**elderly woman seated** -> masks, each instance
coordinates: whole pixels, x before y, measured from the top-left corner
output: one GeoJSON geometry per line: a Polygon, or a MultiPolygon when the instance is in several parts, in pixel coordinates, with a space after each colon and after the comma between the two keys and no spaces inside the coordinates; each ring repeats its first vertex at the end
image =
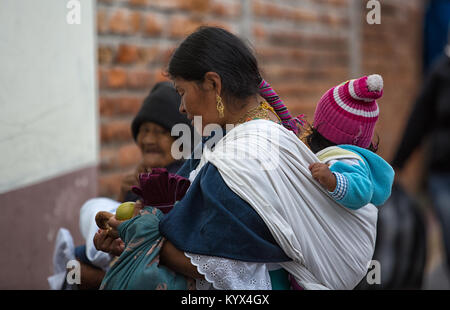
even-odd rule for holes
{"type": "MultiPolygon", "coordinates": [[[[165,167],[169,172],[174,173],[183,165],[183,159],[179,160],[174,159],[171,150],[173,142],[178,138],[171,135],[172,128],[178,124],[184,124],[191,127],[190,121],[179,112],[180,98],[171,82],[160,82],[154,86],[150,93],[144,100],[143,105],[131,124],[132,135],[142,155],[142,160],[133,172],[123,177],[118,197],[118,201],[107,198],[94,198],[88,201],[81,207],[80,216],[80,226],[81,232],[86,241],[84,245],[76,247],[73,252],[66,249],[73,243],[69,231],[60,230],[55,249],[55,257],[64,265],[61,270],[65,269],[66,262],[74,256],[80,263],[81,269],[81,282],[78,289],[97,289],[101,282],[113,259],[115,254],[119,254],[123,246],[123,242],[119,239],[115,240],[112,248],[118,249],[119,252],[110,254],[96,250],[92,240],[98,229],[95,223],[95,214],[99,211],[114,212],[121,202],[130,201],[136,201],[139,197],[131,191],[132,186],[138,185],[138,174],[148,171],[155,167],[165,167]]],[[[49,281],[53,289],[67,288],[64,274],[49,281]]],[[[188,155],[192,150],[187,150],[188,155]]],[[[191,144],[193,139],[189,137],[191,144]]]]}

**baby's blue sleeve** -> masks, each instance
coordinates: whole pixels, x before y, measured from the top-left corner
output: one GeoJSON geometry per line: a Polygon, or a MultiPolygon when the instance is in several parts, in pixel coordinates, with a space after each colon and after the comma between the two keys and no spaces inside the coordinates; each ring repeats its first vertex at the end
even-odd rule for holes
{"type": "Polygon", "coordinates": [[[329,168],[335,176],[337,185],[333,192],[329,192],[333,199],[334,199],[340,204],[352,210],[356,210],[368,204],[372,198],[374,190],[369,171],[363,162],[358,161],[359,164],[352,164],[341,162],[336,162],[329,168]]]}

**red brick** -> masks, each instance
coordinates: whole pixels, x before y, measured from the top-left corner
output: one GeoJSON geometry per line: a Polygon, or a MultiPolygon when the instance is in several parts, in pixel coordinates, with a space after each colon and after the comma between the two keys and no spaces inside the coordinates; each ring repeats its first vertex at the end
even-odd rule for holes
{"type": "Polygon", "coordinates": [[[178,8],[179,8],[196,12],[201,12],[203,13],[207,11],[210,7],[210,0],[179,0],[178,3],[178,8]]]}
{"type": "Polygon", "coordinates": [[[150,6],[155,7],[159,9],[167,10],[171,10],[178,9],[180,0],[153,0],[150,2],[150,6]]]}
{"type": "MultiPolygon", "coordinates": [[[[261,61],[261,63],[265,63],[271,61],[277,60],[284,59],[288,56],[288,49],[281,49],[276,47],[270,46],[261,46],[256,50],[257,56],[261,61]]],[[[267,36],[267,31],[266,34],[267,36]]]]}
{"type": "Polygon", "coordinates": [[[271,76],[275,78],[279,77],[280,78],[285,78],[283,79],[290,78],[295,79],[300,77],[304,77],[307,74],[311,74],[311,71],[309,70],[304,66],[294,66],[286,64],[287,65],[268,65],[264,66],[264,70],[271,76]]]}
{"type": "Polygon", "coordinates": [[[224,3],[217,1],[213,2],[215,3],[210,4],[210,12],[215,15],[226,17],[237,17],[241,16],[242,8],[240,2],[224,3]]]}
{"type": "Polygon", "coordinates": [[[114,48],[110,46],[106,46],[100,45],[98,48],[98,63],[101,65],[111,64],[114,57],[114,48]]]}
{"type": "Polygon", "coordinates": [[[159,82],[165,81],[169,81],[170,80],[167,73],[163,70],[156,70],[154,73],[154,82],[155,84],[159,82]]]}
{"type": "Polygon", "coordinates": [[[100,126],[100,137],[102,143],[113,142],[127,141],[132,139],[131,130],[131,120],[115,120],[111,121],[105,122],[100,126]]]}
{"type": "Polygon", "coordinates": [[[253,27],[253,34],[254,38],[260,40],[265,38],[266,37],[266,33],[264,27],[261,25],[255,24],[253,27]]]}
{"type": "Polygon", "coordinates": [[[139,109],[140,109],[144,99],[144,97],[137,97],[125,96],[123,97],[119,97],[117,102],[116,111],[117,115],[129,115],[133,117],[138,113],[139,109]]]}
{"type": "Polygon", "coordinates": [[[121,44],[118,49],[116,57],[116,62],[120,64],[130,64],[135,63],[138,59],[138,47],[134,45],[125,44],[121,44]]]}
{"type": "Polygon", "coordinates": [[[320,22],[324,24],[328,24],[330,26],[338,26],[343,25],[344,27],[347,23],[348,25],[348,20],[344,18],[336,16],[337,15],[328,14],[324,14],[320,16],[319,17],[320,22]]]}
{"type": "Polygon", "coordinates": [[[175,16],[170,19],[169,30],[169,36],[173,38],[183,38],[195,31],[195,30],[203,24],[201,21],[189,18],[182,16],[175,16]]]}
{"type": "Polygon", "coordinates": [[[168,63],[174,52],[176,48],[176,46],[170,46],[172,47],[168,47],[161,51],[161,62],[163,65],[164,66],[168,65],[168,63]]]}
{"type": "Polygon", "coordinates": [[[101,116],[110,116],[114,115],[115,111],[115,106],[110,98],[100,97],[99,100],[99,111],[101,116]]]}
{"type": "Polygon", "coordinates": [[[283,19],[288,18],[292,10],[292,8],[288,6],[283,6],[276,4],[268,2],[256,1],[254,1],[252,5],[253,5],[253,13],[255,16],[266,17],[273,19],[283,19]]]}
{"type": "Polygon", "coordinates": [[[151,84],[152,84],[152,80],[153,76],[152,73],[147,70],[148,71],[130,71],[128,72],[127,81],[127,85],[129,88],[136,89],[149,89],[151,84]]]}
{"type": "Polygon", "coordinates": [[[228,15],[228,7],[226,4],[218,2],[216,2],[211,5],[211,10],[210,10],[212,14],[220,16],[224,16],[228,15]]]}
{"type": "Polygon", "coordinates": [[[109,70],[108,70],[106,78],[106,86],[113,89],[122,88],[126,86],[127,82],[127,75],[125,70],[121,68],[113,68],[109,70]]]}
{"type": "Polygon", "coordinates": [[[265,16],[273,18],[281,18],[279,19],[286,18],[289,14],[289,10],[285,7],[272,3],[267,3],[264,12],[265,12],[265,16]]]}
{"type": "MultiPolygon", "coordinates": [[[[100,89],[99,109],[102,121],[102,161],[101,172],[109,171],[104,182],[112,193],[120,184],[120,179],[114,183],[112,174],[123,170],[136,159],[136,151],[126,152],[127,147],[132,147],[131,133],[127,133],[132,119],[139,109],[145,96],[156,81],[167,80],[167,75],[162,74],[172,54],[174,46],[166,46],[167,42],[179,41],[202,25],[218,25],[232,31],[239,28],[241,21],[241,0],[98,0],[103,3],[97,8],[97,31],[100,38],[107,34],[116,44],[108,46],[102,43],[98,48],[98,82],[100,89]],[[116,124],[119,120],[125,122],[122,129],[116,124]],[[141,36],[156,38],[152,40],[140,40],[141,36]],[[165,45],[158,45],[159,37],[164,40],[165,45]]],[[[314,5],[302,5],[301,1],[246,0],[251,2],[254,20],[251,26],[256,54],[265,78],[271,83],[294,114],[307,113],[312,117],[316,103],[327,89],[349,78],[350,54],[347,35],[335,36],[333,29],[345,34],[349,26],[348,16],[339,14],[349,5],[350,0],[313,0],[314,5]],[[312,31],[303,32],[303,24],[312,31]],[[314,26],[319,26],[321,31],[315,32],[314,26]]],[[[361,74],[381,73],[385,80],[385,93],[380,103],[381,115],[377,128],[384,148],[388,148],[385,154],[391,156],[396,142],[390,135],[395,132],[400,140],[400,126],[389,118],[393,115],[404,120],[414,99],[420,75],[420,35],[420,25],[408,24],[408,20],[419,20],[423,13],[418,0],[400,4],[395,1],[389,1],[383,5],[383,21],[381,25],[369,26],[365,21],[366,10],[361,2],[361,74]]]]}
{"type": "Polygon", "coordinates": [[[146,66],[151,64],[155,64],[161,61],[161,52],[158,46],[153,46],[151,47],[139,47],[137,52],[138,54],[138,63],[146,66]]]}
{"type": "Polygon", "coordinates": [[[99,89],[104,89],[106,86],[106,71],[104,69],[100,68],[98,68],[97,71],[97,81],[99,89]]]}
{"type": "Polygon", "coordinates": [[[161,35],[163,28],[163,19],[159,16],[158,15],[149,13],[144,16],[144,26],[143,31],[146,36],[156,36],[161,35]]]}
{"type": "Polygon", "coordinates": [[[108,32],[108,31],[107,13],[105,9],[98,9],[97,12],[97,21],[96,19],[97,25],[97,31],[99,34],[103,34],[108,32]]]}
{"type": "Polygon", "coordinates": [[[302,97],[296,96],[285,96],[283,99],[288,108],[293,116],[296,116],[301,114],[305,114],[305,119],[312,123],[315,109],[318,100],[309,96],[300,96],[302,97]]]}
{"type": "Polygon", "coordinates": [[[109,31],[114,34],[127,34],[130,30],[130,26],[128,22],[128,11],[123,9],[119,9],[115,11],[114,11],[110,17],[108,24],[109,26],[109,31]]]}
{"type": "Polygon", "coordinates": [[[128,21],[130,29],[130,33],[134,34],[140,32],[142,28],[143,19],[141,13],[137,11],[133,11],[129,16],[128,21]]]}
{"type": "Polygon", "coordinates": [[[290,18],[296,21],[303,22],[314,22],[318,21],[318,14],[315,12],[298,9],[294,10],[293,9],[290,15],[290,18]]]}
{"type": "Polygon", "coordinates": [[[139,110],[143,102],[144,96],[116,96],[104,96],[100,97],[99,101],[100,115],[108,117],[113,116],[127,116],[134,117],[139,110]]]}
{"type": "Polygon", "coordinates": [[[228,22],[224,22],[226,21],[211,19],[213,20],[209,20],[203,24],[207,26],[212,26],[222,28],[232,33],[238,34],[238,33],[235,28],[234,25],[228,22]]]}
{"type": "Polygon", "coordinates": [[[341,7],[348,6],[350,0],[315,0],[317,3],[321,3],[329,5],[338,6],[336,7],[341,7]]]}
{"type": "Polygon", "coordinates": [[[131,6],[144,7],[148,5],[149,1],[150,0],[128,0],[129,5],[131,6]]]}

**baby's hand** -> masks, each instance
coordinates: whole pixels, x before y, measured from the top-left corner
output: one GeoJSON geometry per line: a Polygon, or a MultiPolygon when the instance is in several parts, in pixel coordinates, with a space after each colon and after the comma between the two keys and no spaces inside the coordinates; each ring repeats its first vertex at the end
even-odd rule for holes
{"type": "Polygon", "coordinates": [[[329,191],[332,192],[335,190],[337,184],[335,175],[332,173],[328,166],[328,165],[321,163],[314,163],[309,166],[310,171],[315,180],[316,180],[329,191]]]}

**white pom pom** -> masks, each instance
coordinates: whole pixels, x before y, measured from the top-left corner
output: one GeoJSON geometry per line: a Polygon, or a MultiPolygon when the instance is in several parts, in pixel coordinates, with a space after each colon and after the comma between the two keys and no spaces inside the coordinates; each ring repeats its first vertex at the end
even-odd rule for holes
{"type": "Polygon", "coordinates": [[[376,74],[368,76],[367,82],[368,90],[372,92],[380,92],[383,88],[383,79],[380,75],[376,74]]]}

